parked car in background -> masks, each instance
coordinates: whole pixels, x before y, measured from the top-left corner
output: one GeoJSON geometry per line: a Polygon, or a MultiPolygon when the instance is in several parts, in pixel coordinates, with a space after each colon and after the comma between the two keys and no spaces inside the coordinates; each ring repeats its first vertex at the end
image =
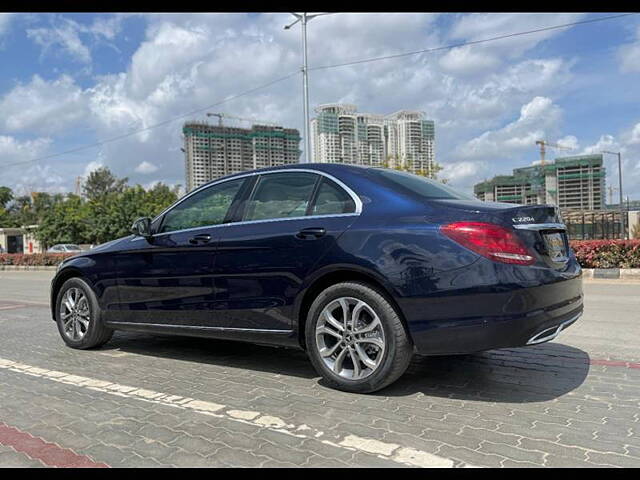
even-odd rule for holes
{"type": "Polygon", "coordinates": [[[189,193],[155,218],[136,219],[130,236],[115,240],[63,261],[51,285],[51,311],[63,340],[72,348],[87,349],[108,342],[114,330],[220,338],[304,348],[315,368],[330,386],[352,392],[375,392],[402,376],[413,354],[434,355],[466,354],[493,349],[533,345],[551,340],[581,316],[583,304],[581,269],[567,242],[566,228],[554,206],[482,202],[430,179],[394,170],[334,164],[302,164],[252,171],[220,178],[189,193]]]}
{"type": "Polygon", "coordinates": [[[47,253],[78,253],[84,251],[82,248],[75,244],[58,244],[51,247],[47,250],[47,253]]]}

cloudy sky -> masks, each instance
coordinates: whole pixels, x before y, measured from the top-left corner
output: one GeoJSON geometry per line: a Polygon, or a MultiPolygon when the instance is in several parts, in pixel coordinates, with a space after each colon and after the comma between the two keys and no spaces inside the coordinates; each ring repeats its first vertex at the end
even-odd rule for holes
{"type": "MultiPolygon", "coordinates": [[[[301,59],[299,26],[283,31],[290,18],[287,14],[0,14],[0,183],[20,192],[32,190],[72,191],[76,177],[102,165],[147,187],[157,181],[185,185],[180,128],[185,119],[203,120],[206,106],[229,100],[208,110],[281,123],[302,130],[302,83],[300,74],[238,98],[233,96],[300,70],[301,59]],[[29,163],[16,164],[108,140],[94,147],[29,163]],[[202,113],[182,116],[200,108],[202,113]]],[[[436,122],[436,160],[445,167],[443,174],[455,186],[470,192],[474,183],[539,159],[534,141],[541,137],[574,148],[569,154],[606,150],[623,151],[626,193],[640,200],[640,14],[632,16],[446,50],[336,68],[314,70],[310,74],[310,106],[332,102],[354,103],[364,112],[388,113],[401,109],[419,109],[436,122]]],[[[309,64],[311,68],[455,44],[611,15],[597,14],[337,14],[316,18],[309,26],[309,64]]],[[[614,157],[607,156],[608,184],[618,184],[614,157]]]]}

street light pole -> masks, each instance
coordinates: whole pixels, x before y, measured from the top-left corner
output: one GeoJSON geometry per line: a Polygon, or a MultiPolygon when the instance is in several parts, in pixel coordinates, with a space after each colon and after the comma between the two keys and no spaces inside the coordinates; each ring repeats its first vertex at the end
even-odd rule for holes
{"type": "Polygon", "coordinates": [[[622,171],[621,156],[621,152],[602,151],[602,153],[617,155],[618,159],[619,179],[619,206],[621,218],[622,230],[625,240],[628,237],[625,229],[626,221],[624,218],[623,195],[622,182],[622,171]]]}
{"type": "Polygon", "coordinates": [[[303,132],[305,139],[305,154],[304,159],[306,163],[311,162],[311,141],[309,131],[310,120],[309,117],[309,105],[308,82],[308,61],[307,38],[307,22],[318,16],[327,15],[331,13],[322,13],[309,15],[306,11],[300,14],[291,13],[296,19],[294,22],[284,27],[285,31],[289,29],[298,22],[301,22],[302,41],[303,51],[303,64],[302,68],[303,80],[303,107],[304,125],[303,132]]]}
{"type": "Polygon", "coordinates": [[[307,47],[307,14],[306,12],[302,14],[301,24],[303,48],[303,65],[302,69],[303,77],[303,99],[304,121],[304,132],[306,149],[305,156],[306,163],[311,163],[311,141],[309,133],[309,109],[308,86],[308,70],[307,47]]]}

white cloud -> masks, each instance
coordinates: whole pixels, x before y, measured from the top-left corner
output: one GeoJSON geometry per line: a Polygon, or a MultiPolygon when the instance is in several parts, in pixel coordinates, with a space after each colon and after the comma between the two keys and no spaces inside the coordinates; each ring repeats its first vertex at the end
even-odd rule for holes
{"type": "Polygon", "coordinates": [[[142,174],[148,174],[156,172],[158,169],[158,167],[152,163],[147,161],[142,161],[135,169],[135,171],[142,174]]]}
{"type": "MultiPolygon", "coordinates": [[[[453,39],[461,39],[473,41],[496,37],[574,22],[584,15],[579,13],[528,14],[516,13],[478,13],[463,16],[454,24],[449,35],[453,39]]],[[[514,37],[478,45],[479,49],[491,52],[501,58],[517,58],[543,41],[563,33],[567,29],[557,29],[514,37]]]]}
{"type": "Polygon", "coordinates": [[[51,138],[39,138],[34,140],[20,141],[11,136],[4,135],[0,135],[0,165],[13,162],[29,160],[38,156],[44,153],[52,142],[51,138]]]}
{"type": "Polygon", "coordinates": [[[83,175],[84,177],[88,177],[92,172],[101,168],[105,165],[103,163],[101,160],[93,160],[88,163],[85,167],[83,175]]]}
{"type": "Polygon", "coordinates": [[[546,138],[559,127],[562,113],[561,108],[554,104],[550,98],[537,96],[521,107],[519,118],[497,130],[488,130],[458,147],[456,151],[460,157],[489,159],[498,157],[502,158],[534,148],[536,140],[546,138]]]}
{"type": "Polygon", "coordinates": [[[5,13],[0,13],[0,37],[8,31],[10,22],[12,18],[11,14],[5,13]]]}
{"type": "Polygon", "coordinates": [[[487,165],[485,162],[480,162],[462,161],[460,162],[450,163],[446,165],[440,173],[439,176],[448,180],[453,183],[461,184],[466,182],[473,178],[478,177],[479,174],[486,169],[487,165]]]}
{"type": "Polygon", "coordinates": [[[27,36],[43,48],[43,55],[47,54],[49,50],[55,47],[59,47],[74,59],[82,63],[90,63],[91,59],[91,55],[88,47],[80,39],[79,32],[81,28],[78,23],[68,19],[63,19],[50,28],[41,28],[27,29],[27,36]]]}
{"type": "Polygon", "coordinates": [[[632,129],[628,143],[632,145],[640,144],[640,123],[639,121],[632,129]]]}
{"type": "Polygon", "coordinates": [[[555,142],[554,142],[561,146],[568,148],[572,150],[577,150],[579,147],[578,138],[572,135],[568,135],[555,142]]]}
{"type": "Polygon", "coordinates": [[[0,110],[2,114],[0,121],[0,127],[12,132],[22,131],[52,133],[58,132],[74,125],[86,115],[86,100],[81,90],[70,76],[64,75],[55,80],[48,81],[35,74],[28,84],[19,84],[6,94],[0,101],[0,110]]]}
{"type": "Polygon", "coordinates": [[[640,72],[640,25],[637,29],[634,42],[626,44],[620,47],[617,52],[617,56],[620,66],[620,70],[624,73],[629,73],[640,72]]]}
{"type": "Polygon", "coordinates": [[[483,52],[477,50],[472,47],[460,47],[448,51],[445,55],[440,58],[439,63],[445,72],[449,72],[460,75],[472,75],[489,71],[497,67],[501,62],[496,56],[483,52]]]}
{"type": "Polygon", "coordinates": [[[621,145],[617,139],[611,134],[604,134],[606,135],[601,135],[599,139],[595,144],[585,147],[582,152],[584,154],[595,154],[600,153],[604,150],[613,151],[620,151],[621,145]]]}

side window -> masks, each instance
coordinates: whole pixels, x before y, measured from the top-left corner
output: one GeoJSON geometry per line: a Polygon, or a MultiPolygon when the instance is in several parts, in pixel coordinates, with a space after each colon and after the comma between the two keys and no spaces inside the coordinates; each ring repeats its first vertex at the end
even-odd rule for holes
{"type": "Polygon", "coordinates": [[[248,203],[243,220],[256,220],[299,217],[305,216],[314,187],[318,178],[316,174],[301,172],[289,172],[285,173],[276,173],[261,175],[248,203]]]}
{"type": "Polygon", "coordinates": [[[204,226],[222,224],[227,212],[245,179],[237,179],[212,186],[193,195],[166,213],[159,233],[168,232],[204,226]]]}
{"type": "Polygon", "coordinates": [[[349,213],[355,212],[356,206],[354,201],[350,195],[342,188],[334,182],[324,177],[320,186],[313,208],[312,215],[325,215],[349,213]]]}

